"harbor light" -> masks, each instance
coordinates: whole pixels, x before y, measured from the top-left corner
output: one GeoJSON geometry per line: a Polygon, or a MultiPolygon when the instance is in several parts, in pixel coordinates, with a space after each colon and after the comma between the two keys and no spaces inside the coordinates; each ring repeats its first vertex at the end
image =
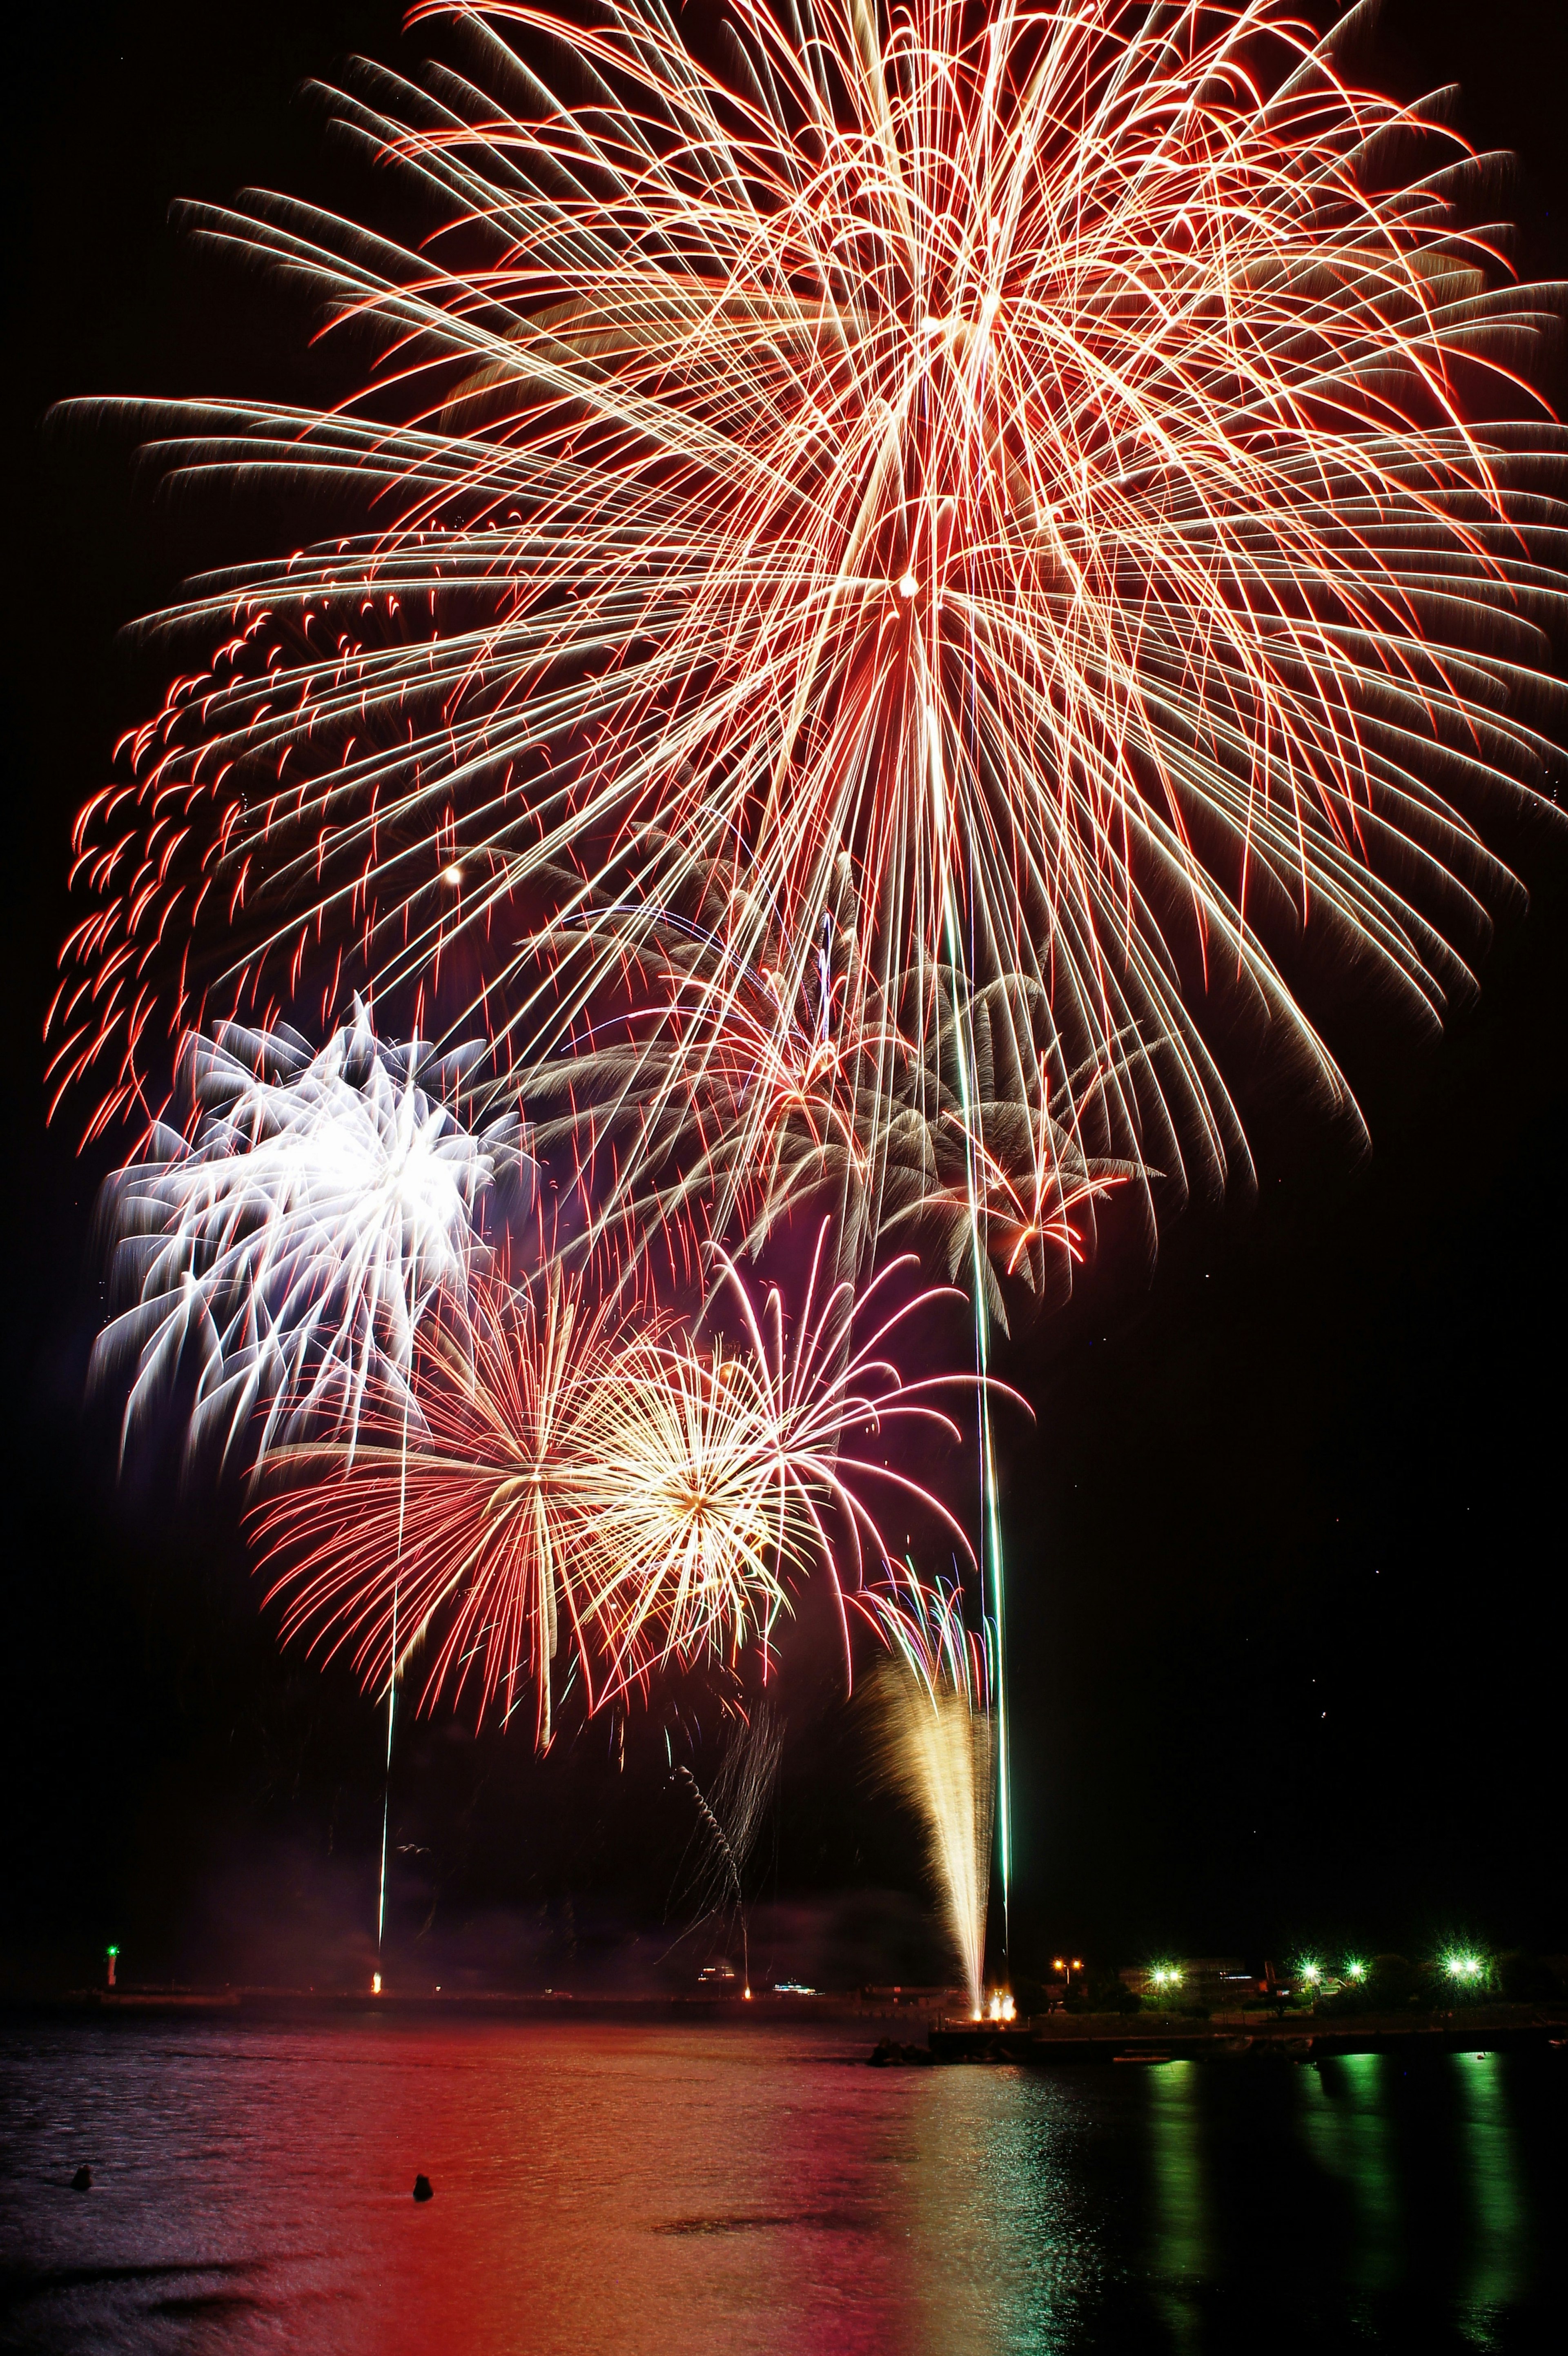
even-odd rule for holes
{"type": "Polygon", "coordinates": [[[371,1977],[371,1995],[378,1997],[381,1994],[382,1980],[381,1971],[374,1971],[371,1977]]]}
{"type": "Polygon", "coordinates": [[[1473,1985],[1484,1976],[1485,1965],[1482,1958],[1471,1952],[1455,1952],[1444,1956],[1443,1967],[1449,1976],[1461,1985],[1473,1985]]]}
{"type": "Polygon", "coordinates": [[[1359,1983],[1365,1979],[1368,1967],[1362,1960],[1351,1959],[1347,1961],[1344,1966],[1344,1976],[1348,1982],[1359,1983]]]}

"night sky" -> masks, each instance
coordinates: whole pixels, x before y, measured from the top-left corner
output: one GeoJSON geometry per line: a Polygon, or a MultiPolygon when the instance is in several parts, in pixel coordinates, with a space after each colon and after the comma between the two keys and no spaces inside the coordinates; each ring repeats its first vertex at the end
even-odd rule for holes
{"type": "MultiPolygon", "coordinates": [[[[1065,1942],[1116,1963],[1165,1951],[1279,1955],[1338,1940],[1423,1955],[1455,1931],[1497,1944],[1568,1949],[1563,1826],[1564,1172],[1568,1167],[1568,841],[1537,830],[1508,845],[1533,894],[1530,917],[1497,941],[1478,1003],[1427,1050],[1370,1014],[1337,1029],[1332,976],[1320,1012],[1373,1130],[1369,1162],[1305,1105],[1260,1105],[1258,1202],[1191,1214],[1166,1235],[1153,1279],[1113,1240],[1063,1318],[1018,1338],[1003,1366],[1037,1412],[1004,1428],[1018,1855],[1014,1949],[1025,1971],[1065,1942]]],[[[116,1486],[113,1416],[82,1412],[82,1375],[101,1300],[89,1218],[105,1154],[76,1159],[72,1112],[45,1132],[38,1035],[60,935],[70,818],[159,686],[115,637],[200,561],[236,551],[223,517],[156,503],[123,433],[46,433],[44,412],[68,393],[308,391],[328,381],[296,309],[181,248],[165,217],[178,194],[221,198],[253,182],[347,198],[296,87],[352,48],[398,54],[396,6],[284,0],[252,12],[166,1],[34,12],[12,40],[8,521],[10,1080],[3,1651],[5,1831],[0,1884],[0,1986],[80,1984],[113,1936],[134,1976],[329,1976],[368,1934],[380,1826],[381,1719],[346,1676],[279,1653],[237,1533],[237,1502],[155,1473],[116,1486]]],[[[650,1957],[691,1823],[653,1727],[633,1723],[622,1767],[599,1723],[537,1765],[523,1736],[480,1738],[441,1718],[401,1746],[393,1798],[399,1954],[500,1980],[591,1972],[637,1929],[650,1957]]],[[[809,1612],[781,1690],[790,1737],[764,1878],[779,1953],[869,1976],[914,1976],[922,1956],[917,1837],[867,1782],[865,1717],[844,1708],[826,1635],[809,1612]]],[[[1388,11],[1384,80],[1407,91],[1462,78],[1468,134],[1520,150],[1523,273],[1568,270],[1568,43],[1558,6],[1405,4],[1388,11]]]]}

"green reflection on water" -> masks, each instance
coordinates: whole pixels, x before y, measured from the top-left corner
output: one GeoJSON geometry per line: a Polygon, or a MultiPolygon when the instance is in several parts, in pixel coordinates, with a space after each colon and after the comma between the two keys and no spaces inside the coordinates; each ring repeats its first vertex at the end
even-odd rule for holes
{"type": "Polygon", "coordinates": [[[1356,2289],[1364,2293],[1379,2292],[1394,2283],[1401,2266],[1401,2227],[1398,2175],[1389,2121],[1390,2083],[1393,2065],[1387,2057],[1363,2053],[1298,2072],[1304,2138],[1317,2165],[1340,2181],[1351,2196],[1355,2238],[1349,2276],[1356,2289]]]}
{"type": "Polygon", "coordinates": [[[1160,2299],[1179,2345],[1196,2341],[1200,2325],[1194,2295],[1211,2264],[1208,2197],[1198,2104],[1199,2064],[1183,2060],[1150,2069],[1148,2078],[1150,2136],[1155,2181],[1155,2271],[1161,2283],[1160,2299]]]}
{"type": "Polygon", "coordinates": [[[1515,2303],[1523,2288],[1528,2261],[1528,2224],[1508,2095],[1504,2057],[1496,2053],[1456,2055],[1454,2063],[1459,2077],[1463,2160],[1473,2224],[1470,2263],[1462,2300],[1485,2342],[1485,2311],[1515,2303]]]}

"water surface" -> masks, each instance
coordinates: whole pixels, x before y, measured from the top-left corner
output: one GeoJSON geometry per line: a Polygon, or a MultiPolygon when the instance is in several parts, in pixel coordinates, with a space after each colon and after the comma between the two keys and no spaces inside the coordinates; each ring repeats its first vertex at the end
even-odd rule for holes
{"type": "Polygon", "coordinates": [[[16,2025],[0,2036],[0,2347],[16,2351],[303,2351],[303,2356],[566,2355],[605,2349],[668,2356],[1104,2351],[1561,2350],[1568,2344],[1564,2057],[1494,2056],[1015,2069],[868,2070],[868,2034],[852,2028],[455,2022],[431,2027],[374,2019],[309,2026],[16,2025]],[[436,2188],[428,2206],[410,2197],[421,2169],[436,2188]],[[93,2190],[69,2190],[85,2161],[93,2190]]]}

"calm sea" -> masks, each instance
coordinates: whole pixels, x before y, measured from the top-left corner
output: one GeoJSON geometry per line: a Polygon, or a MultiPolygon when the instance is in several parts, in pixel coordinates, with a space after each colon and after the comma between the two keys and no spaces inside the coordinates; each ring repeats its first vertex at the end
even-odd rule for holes
{"type": "Polygon", "coordinates": [[[373,2019],[306,2028],[67,2027],[0,2032],[0,2347],[26,2351],[331,2351],[331,2356],[650,2351],[650,2356],[900,2351],[976,2356],[1004,2351],[1283,2350],[1568,2349],[1568,2073],[1558,2056],[1058,2068],[871,2071],[866,2033],[827,2028],[404,2024],[373,2019]],[[427,2206],[411,2199],[416,2170],[434,2180],[427,2206]],[[85,2162],[93,2190],[69,2189],[85,2162]]]}

